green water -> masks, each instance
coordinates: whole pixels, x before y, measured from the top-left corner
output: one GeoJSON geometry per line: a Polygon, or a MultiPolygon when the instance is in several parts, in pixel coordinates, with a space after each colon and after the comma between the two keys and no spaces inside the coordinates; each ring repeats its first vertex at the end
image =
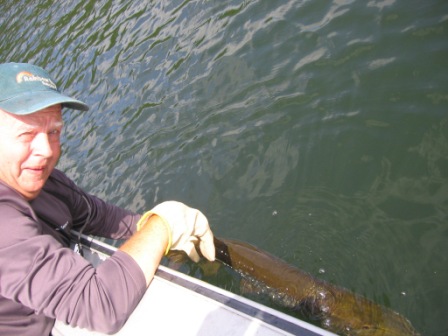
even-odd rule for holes
{"type": "MultiPolygon", "coordinates": [[[[0,1],[0,61],[32,62],[48,69],[66,91],[91,105],[89,113],[65,113],[64,148],[59,167],[88,191],[126,208],[141,212],[166,199],[178,199],[203,210],[217,236],[245,240],[317,276],[359,293],[406,316],[423,335],[448,335],[448,147],[448,2],[443,0],[225,1],[0,1]]],[[[203,275],[193,265],[189,269],[197,278],[203,275]]]]}

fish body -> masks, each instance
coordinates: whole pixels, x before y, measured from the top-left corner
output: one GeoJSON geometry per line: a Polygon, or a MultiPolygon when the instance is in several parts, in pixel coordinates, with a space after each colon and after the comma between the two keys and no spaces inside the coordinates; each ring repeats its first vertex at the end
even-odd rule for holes
{"type": "Polygon", "coordinates": [[[290,309],[298,311],[312,320],[319,321],[322,327],[338,334],[349,336],[353,335],[368,336],[392,336],[419,335],[407,319],[390,309],[381,306],[359,295],[353,293],[346,289],[316,278],[308,273],[290,265],[278,258],[249,244],[234,240],[220,239],[215,238],[216,254],[216,259],[230,266],[242,274],[258,281],[275,290],[277,298],[281,298],[278,303],[290,309]]]}

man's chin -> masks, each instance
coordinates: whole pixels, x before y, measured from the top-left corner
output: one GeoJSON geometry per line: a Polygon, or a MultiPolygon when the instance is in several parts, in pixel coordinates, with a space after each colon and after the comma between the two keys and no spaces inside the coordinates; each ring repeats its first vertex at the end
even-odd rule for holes
{"type": "Polygon", "coordinates": [[[21,194],[28,200],[31,200],[37,197],[43,188],[44,185],[46,181],[46,178],[44,182],[43,180],[36,181],[31,184],[29,184],[21,190],[21,194]]]}
{"type": "Polygon", "coordinates": [[[34,199],[38,196],[42,189],[41,187],[41,189],[30,191],[25,191],[21,193],[28,201],[30,201],[34,199]]]}
{"type": "Polygon", "coordinates": [[[47,164],[44,169],[34,169],[26,168],[22,169],[20,176],[17,181],[17,184],[20,190],[18,190],[27,200],[31,200],[37,197],[43,188],[49,177],[55,165],[51,164],[47,164]]]}

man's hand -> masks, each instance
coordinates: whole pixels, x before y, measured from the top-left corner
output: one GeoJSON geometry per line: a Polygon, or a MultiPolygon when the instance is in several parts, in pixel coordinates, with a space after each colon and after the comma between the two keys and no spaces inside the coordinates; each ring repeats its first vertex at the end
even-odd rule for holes
{"type": "Polygon", "coordinates": [[[215,249],[213,241],[213,235],[210,229],[207,219],[199,210],[191,208],[182,203],[174,201],[167,201],[158,205],[149,211],[148,215],[157,215],[164,221],[171,230],[170,245],[168,248],[174,250],[184,250],[193,261],[198,262],[200,258],[195,246],[198,243],[202,255],[210,261],[214,261],[215,257],[215,249]]]}
{"type": "Polygon", "coordinates": [[[215,247],[213,241],[213,235],[211,231],[206,218],[199,210],[193,209],[181,203],[173,201],[169,201],[160,204],[142,216],[137,224],[137,232],[118,249],[132,257],[140,267],[145,277],[147,286],[149,285],[164,254],[171,249],[185,251],[193,261],[199,261],[199,255],[195,248],[195,243],[198,243],[202,254],[212,262],[215,258],[215,247]]]}

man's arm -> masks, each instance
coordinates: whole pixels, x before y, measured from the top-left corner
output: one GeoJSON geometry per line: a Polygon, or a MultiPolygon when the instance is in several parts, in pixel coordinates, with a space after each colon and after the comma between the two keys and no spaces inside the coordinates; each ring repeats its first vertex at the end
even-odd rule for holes
{"type": "Polygon", "coordinates": [[[198,210],[189,207],[182,203],[174,201],[167,201],[158,205],[148,212],[143,215],[137,225],[137,232],[119,249],[130,255],[136,262],[144,273],[147,285],[150,283],[158,265],[163,255],[171,249],[184,251],[193,261],[199,261],[200,257],[196,249],[197,245],[199,247],[203,256],[212,261],[215,259],[215,249],[213,241],[213,235],[210,229],[207,218],[198,210]]]}
{"type": "Polygon", "coordinates": [[[147,286],[149,285],[164,254],[167,248],[169,240],[169,228],[164,224],[162,218],[156,215],[152,215],[147,221],[146,224],[120,247],[119,249],[132,257],[140,267],[145,277],[147,286]]]}

